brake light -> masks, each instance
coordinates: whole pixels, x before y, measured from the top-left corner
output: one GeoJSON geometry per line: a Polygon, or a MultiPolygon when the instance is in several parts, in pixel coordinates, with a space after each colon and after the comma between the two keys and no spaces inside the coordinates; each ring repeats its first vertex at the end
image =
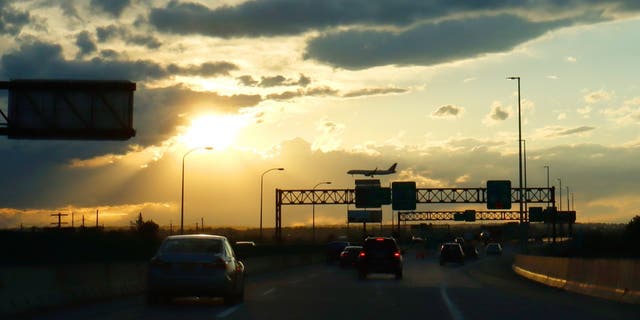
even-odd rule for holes
{"type": "Polygon", "coordinates": [[[376,241],[384,241],[384,238],[376,238],[376,241]]]}
{"type": "Polygon", "coordinates": [[[361,257],[365,257],[366,255],[364,251],[361,251],[358,256],[361,257]]]}
{"type": "Polygon", "coordinates": [[[401,255],[400,252],[394,252],[394,257],[396,258],[400,258],[401,255]]]}

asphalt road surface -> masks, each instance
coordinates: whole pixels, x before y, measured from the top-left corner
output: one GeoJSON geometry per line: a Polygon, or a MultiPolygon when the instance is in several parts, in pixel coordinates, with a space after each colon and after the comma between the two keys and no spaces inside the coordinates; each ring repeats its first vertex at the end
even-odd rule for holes
{"type": "Polygon", "coordinates": [[[405,256],[404,280],[395,280],[392,275],[371,275],[365,280],[359,280],[354,269],[342,269],[336,265],[315,265],[247,278],[245,302],[232,307],[224,306],[221,299],[180,298],[167,305],[147,306],[142,295],[105,302],[64,308],[24,316],[30,319],[200,319],[425,319],[581,319],[640,319],[640,306],[624,304],[584,296],[546,287],[520,278],[510,270],[512,255],[507,254],[502,257],[481,257],[462,266],[452,264],[441,267],[433,253],[424,259],[416,259],[414,253],[410,251],[405,256]]]}

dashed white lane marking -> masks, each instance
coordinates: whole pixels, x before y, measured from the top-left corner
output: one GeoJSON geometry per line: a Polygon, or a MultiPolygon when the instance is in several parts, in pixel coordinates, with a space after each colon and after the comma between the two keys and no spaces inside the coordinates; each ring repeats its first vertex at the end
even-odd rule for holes
{"type": "Polygon", "coordinates": [[[239,309],[242,305],[243,304],[240,304],[233,306],[218,314],[216,317],[218,319],[224,318],[228,316],[239,309]]]}
{"type": "Polygon", "coordinates": [[[272,293],[277,289],[274,288],[272,288],[266,291],[261,295],[265,296],[268,295],[272,293]]]}
{"type": "Polygon", "coordinates": [[[440,291],[442,298],[444,301],[450,313],[453,320],[462,320],[464,319],[461,312],[451,300],[448,295],[444,284],[440,284],[440,291]]]}

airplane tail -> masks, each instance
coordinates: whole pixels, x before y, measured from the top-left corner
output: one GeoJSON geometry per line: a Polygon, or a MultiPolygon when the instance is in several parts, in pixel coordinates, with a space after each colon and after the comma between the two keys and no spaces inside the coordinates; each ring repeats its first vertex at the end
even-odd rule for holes
{"type": "Polygon", "coordinates": [[[395,171],[397,164],[398,163],[394,163],[388,170],[388,171],[395,172],[395,171]]]}

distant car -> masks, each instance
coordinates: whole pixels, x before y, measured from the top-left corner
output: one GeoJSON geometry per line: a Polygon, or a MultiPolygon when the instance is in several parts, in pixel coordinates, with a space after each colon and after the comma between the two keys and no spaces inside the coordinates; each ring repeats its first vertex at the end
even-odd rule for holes
{"type": "Polygon", "coordinates": [[[495,242],[493,243],[488,243],[485,249],[486,255],[502,255],[502,248],[500,244],[495,242]]]}
{"type": "Polygon", "coordinates": [[[363,248],[358,257],[357,265],[359,278],[364,279],[371,273],[387,273],[394,274],[396,279],[402,279],[403,275],[403,260],[401,251],[395,239],[391,237],[367,237],[364,241],[363,248]]]}
{"type": "Polygon", "coordinates": [[[223,236],[199,234],[197,235],[183,235],[169,236],[163,241],[154,257],[150,261],[148,270],[147,293],[147,303],[152,304],[169,301],[171,297],[190,296],[223,297],[225,304],[229,305],[241,302],[244,297],[244,278],[245,267],[236,257],[227,238],[223,236]]]}
{"type": "Polygon", "coordinates": [[[455,262],[460,264],[464,264],[465,260],[465,255],[463,251],[462,247],[459,243],[455,242],[451,242],[449,243],[445,243],[441,245],[440,252],[440,265],[443,265],[448,262],[455,262]]]}
{"type": "Polygon", "coordinates": [[[344,268],[346,267],[355,266],[358,258],[359,253],[361,252],[363,247],[361,246],[346,246],[340,255],[339,262],[340,260],[340,266],[344,268]]]}
{"type": "Polygon", "coordinates": [[[338,261],[339,261],[341,252],[345,249],[344,248],[350,245],[350,242],[346,241],[331,241],[333,242],[329,242],[326,246],[326,262],[328,263],[332,263],[338,261]]]}

